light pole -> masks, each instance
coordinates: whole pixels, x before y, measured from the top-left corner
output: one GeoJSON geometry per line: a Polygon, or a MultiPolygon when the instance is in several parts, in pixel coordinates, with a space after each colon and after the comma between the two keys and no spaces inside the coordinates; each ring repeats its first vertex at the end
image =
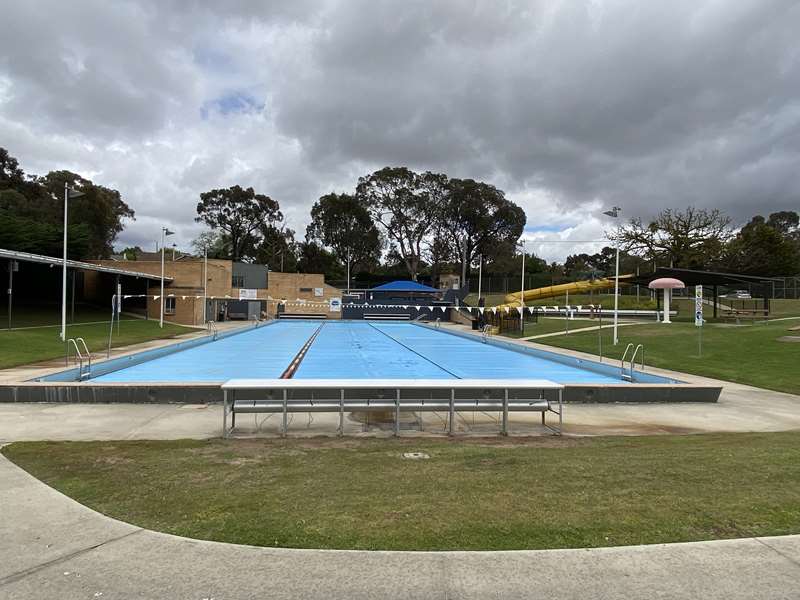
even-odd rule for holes
{"type": "Polygon", "coordinates": [[[519,244],[522,250],[522,264],[521,279],[520,302],[520,315],[521,331],[524,335],[524,310],[525,306],[524,301],[525,267],[525,240],[520,240],[519,244]]]}
{"type": "MultiPolygon", "coordinates": [[[[613,330],[613,345],[618,345],[618,311],[619,289],[619,240],[616,240],[615,249],[615,290],[614,307],[613,330]]],[[[622,208],[615,206],[611,210],[602,213],[613,218],[617,219],[622,208]]]]}
{"type": "Polygon", "coordinates": [[[165,303],[164,294],[164,275],[165,237],[175,234],[166,227],[162,227],[161,236],[161,267],[160,290],[160,321],[159,326],[163,329],[165,303]]]}
{"type": "Polygon", "coordinates": [[[204,256],[203,279],[203,322],[205,325],[208,321],[207,316],[207,283],[208,279],[207,275],[208,273],[207,268],[208,264],[207,259],[207,245],[204,248],[204,256]]]}
{"type": "Polygon", "coordinates": [[[479,270],[478,293],[478,303],[480,307],[481,292],[482,290],[482,254],[480,254],[479,257],[479,270]]]}
{"type": "Polygon", "coordinates": [[[350,292],[350,275],[351,257],[350,248],[348,248],[347,253],[347,293],[349,296],[350,292]]]}
{"type": "Polygon", "coordinates": [[[83,192],[70,188],[66,181],[64,184],[64,220],[63,243],[62,278],[62,316],[60,336],[62,341],[66,341],[66,306],[67,284],[67,242],[68,236],[67,232],[68,224],[68,199],[75,198],[85,195],[83,192]]]}

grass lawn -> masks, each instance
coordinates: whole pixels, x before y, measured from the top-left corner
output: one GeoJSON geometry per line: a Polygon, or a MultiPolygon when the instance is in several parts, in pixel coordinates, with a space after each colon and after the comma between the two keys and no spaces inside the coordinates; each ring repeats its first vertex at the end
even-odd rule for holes
{"type": "Polygon", "coordinates": [[[433,550],[526,549],[607,546],[800,533],[800,431],[788,433],[588,438],[465,439],[353,439],[72,442],[13,443],[1,452],[44,482],[100,512],[143,527],[196,538],[266,546],[357,549],[433,550]],[[401,453],[414,450],[429,453],[430,460],[404,460],[401,453]]]}
{"type": "MultiPolygon", "coordinates": [[[[525,337],[535,335],[545,334],[565,331],[565,319],[562,317],[540,317],[538,323],[526,322],[524,334],[525,337]]],[[[599,319],[574,319],[569,321],[569,331],[586,327],[595,327],[600,324],[599,319]]],[[[516,338],[523,337],[520,331],[504,331],[502,335],[508,337],[516,338]]],[[[613,320],[604,317],[603,322],[604,326],[611,324],[613,320]]]]}
{"type": "MultiPolygon", "coordinates": [[[[12,316],[12,328],[47,326],[58,325],[60,328],[61,318],[61,304],[36,305],[32,306],[20,302],[14,305],[12,316]]],[[[110,307],[101,307],[85,304],[76,304],[73,323],[88,323],[102,321],[108,321],[110,317],[110,307]]],[[[7,306],[3,304],[0,308],[0,330],[8,328],[7,311],[7,306]]],[[[67,311],[67,322],[70,323],[72,316],[71,308],[68,304],[67,311]]],[[[123,314],[122,320],[137,318],[132,316],[123,314]]]]}
{"type": "MultiPolygon", "coordinates": [[[[7,368],[19,365],[65,357],[65,344],[59,339],[60,326],[53,326],[31,329],[9,330],[0,330],[0,368],[7,368]]],[[[165,323],[163,329],[159,328],[158,320],[137,320],[123,320],[120,324],[120,334],[114,332],[112,343],[114,347],[147,341],[153,339],[171,337],[194,330],[182,326],[165,323]]],[[[90,352],[100,351],[107,348],[109,329],[109,323],[68,325],[66,331],[68,337],[84,337],[90,352]]]]}
{"type": "MultiPolygon", "coordinates": [[[[619,359],[628,343],[644,344],[646,364],[800,395],[800,343],[779,342],[776,338],[799,333],[787,331],[791,327],[800,325],[800,319],[740,326],[718,323],[707,323],[703,328],[702,357],[698,357],[698,329],[690,322],[675,322],[671,324],[653,323],[619,328],[619,346],[612,346],[612,329],[603,329],[603,356],[619,359]]],[[[540,343],[596,354],[598,349],[598,333],[594,331],[540,339],[540,343]]]]}
{"type": "MultiPolygon", "coordinates": [[[[601,305],[605,308],[614,309],[614,299],[613,295],[604,294],[591,296],[587,294],[581,295],[569,295],[569,305],[587,305],[592,304],[601,305]]],[[[655,309],[657,304],[649,299],[647,292],[643,292],[638,302],[635,295],[619,295],[619,309],[655,309]]],[[[568,303],[565,295],[525,303],[529,306],[552,306],[556,305],[563,306],[568,303]]],[[[484,294],[486,306],[493,306],[505,303],[505,294],[484,294]]],[[[477,294],[466,295],[465,301],[472,306],[477,306],[477,294]]]]}

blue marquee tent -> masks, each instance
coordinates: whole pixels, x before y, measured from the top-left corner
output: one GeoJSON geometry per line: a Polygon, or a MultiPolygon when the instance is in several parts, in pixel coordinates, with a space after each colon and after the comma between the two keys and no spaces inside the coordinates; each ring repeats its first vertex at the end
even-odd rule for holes
{"type": "Polygon", "coordinates": [[[392,292],[415,293],[438,293],[443,291],[417,282],[406,280],[402,280],[400,281],[393,281],[370,289],[371,292],[392,292]]]}

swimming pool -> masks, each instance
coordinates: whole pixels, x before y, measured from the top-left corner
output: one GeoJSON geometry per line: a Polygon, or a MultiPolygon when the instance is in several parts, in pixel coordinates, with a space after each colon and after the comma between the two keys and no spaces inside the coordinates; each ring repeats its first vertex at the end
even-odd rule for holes
{"type": "Polygon", "coordinates": [[[618,384],[623,382],[613,371],[605,374],[596,368],[582,368],[563,363],[544,353],[522,348],[518,350],[463,337],[411,323],[352,321],[280,321],[273,324],[244,332],[92,378],[95,382],[200,382],[223,381],[235,378],[285,378],[287,369],[310,339],[314,337],[291,377],[297,379],[518,379],[545,378],[558,383],[577,383],[618,384]]]}

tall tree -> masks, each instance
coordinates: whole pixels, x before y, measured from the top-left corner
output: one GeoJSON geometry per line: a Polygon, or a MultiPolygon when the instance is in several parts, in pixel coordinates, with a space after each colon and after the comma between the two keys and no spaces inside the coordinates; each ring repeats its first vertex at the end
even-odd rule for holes
{"type": "Polygon", "coordinates": [[[729,243],[726,252],[726,267],[734,272],[767,277],[779,277],[792,276],[800,272],[800,245],[793,236],[797,223],[797,213],[785,212],[775,213],[766,221],[763,216],[758,215],[752,218],[729,243]]]}
{"type": "Polygon", "coordinates": [[[480,253],[487,253],[492,248],[508,242],[514,243],[518,240],[524,228],[527,219],[523,209],[507,199],[502,191],[489,184],[469,179],[452,179],[447,183],[448,192],[443,207],[442,221],[450,236],[454,254],[461,264],[462,280],[465,282],[470,273],[470,266],[480,253]]]}
{"type": "Polygon", "coordinates": [[[315,241],[331,249],[339,261],[346,265],[348,259],[356,270],[372,267],[379,261],[382,246],[379,232],[366,206],[353,195],[330,193],[319,198],[311,210],[311,222],[306,229],[306,241],[315,241]]]}
{"type": "Polygon", "coordinates": [[[437,217],[438,208],[425,187],[421,176],[405,167],[387,167],[359,179],[355,197],[367,207],[374,221],[380,224],[389,240],[394,243],[407,268],[410,278],[416,281],[427,237],[431,230],[432,224],[437,217]]]}
{"type": "Polygon", "coordinates": [[[257,263],[269,265],[272,271],[293,272],[297,269],[298,255],[298,245],[295,239],[295,232],[282,223],[277,225],[271,224],[260,227],[260,239],[255,248],[254,258],[257,263]]]}
{"type": "Polygon", "coordinates": [[[204,223],[214,230],[219,230],[229,237],[232,260],[239,260],[245,256],[248,244],[253,244],[257,237],[259,228],[281,221],[283,217],[280,211],[278,202],[268,196],[256,193],[252,187],[244,189],[238,185],[228,188],[211,190],[200,195],[201,200],[197,205],[197,216],[195,220],[204,223]]]}
{"type": "Polygon", "coordinates": [[[683,211],[668,209],[662,212],[653,220],[645,225],[641,219],[634,218],[609,235],[609,239],[616,241],[627,251],[643,257],[647,260],[658,261],[664,265],[679,268],[703,268],[718,264],[724,250],[724,245],[732,234],[730,219],[717,209],[709,210],[690,207],[683,211]]]}
{"type": "MultiPolygon", "coordinates": [[[[72,188],[78,189],[85,195],[69,200],[69,217],[72,222],[86,225],[89,232],[88,254],[94,258],[108,258],[113,251],[113,243],[124,227],[123,220],[134,219],[134,212],[122,199],[120,193],[116,190],[99,185],[74,173],[65,170],[51,172],[38,180],[55,200],[63,200],[65,184],[72,188]]],[[[56,202],[52,204],[56,208],[56,219],[60,218],[63,203],[56,202]]]]}
{"type": "Polygon", "coordinates": [[[344,275],[341,265],[334,255],[319,244],[313,241],[299,243],[299,249],[298,270],[307,273],[320,273],[324,274],[326,279],[331,280],[335,280],[342,279],[344,275]]]}

